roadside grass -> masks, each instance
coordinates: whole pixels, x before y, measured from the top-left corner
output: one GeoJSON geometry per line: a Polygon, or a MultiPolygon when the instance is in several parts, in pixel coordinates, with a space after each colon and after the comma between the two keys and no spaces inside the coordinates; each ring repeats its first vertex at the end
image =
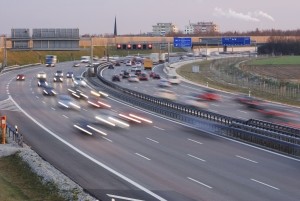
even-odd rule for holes
{"type": "Polygon", "coordinates": [[[234,93],[238,93],[249,94],[249,90],[251,95],[251,96],[267,100],[291,105],[300,106],[300,101],[298,100],[294,100],[286,98],[282,96],[277,96],[271,93],[269,93],[265,91],[261,91],[254,88],[250,88],[242,87],[238,85],[224,82],[210,70],[210,66],[213,61],[211,60],[207,60],[209,61],[201,61],[185,65],[175,70],[178,74],[186,79],[199,84],[220,90],[229,92],[234,93]],[[200,67],[200,72],[195,74],[192,70],[194,65],[199,65],[200,67]]]}
{"type": "Polygon", "coordinates": [[[0,158],[0,201],[33,201],[37,200],[42,201],[48,200],[55,201],[65,201],[65,199],[59,196],[57,187],[51,183],[43,184],[40,177],[32,172],[27,164],[16,154],[0,158]]]}
{"type": "Polygon", "coordinates": [[[252,60],[249,62],[247,62],[247,65],[258,65],[256,66],[265,65],[300,65],[300,56],[282,56],[278,57],[274,57],[259,59],[252,60]]]}

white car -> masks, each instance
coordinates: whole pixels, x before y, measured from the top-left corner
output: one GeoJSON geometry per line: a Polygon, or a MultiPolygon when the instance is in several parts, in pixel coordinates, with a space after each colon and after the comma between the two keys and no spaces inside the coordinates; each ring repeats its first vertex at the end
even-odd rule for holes
{"type": "Polygon", "coordinates": [[[136,64],[134,64],[138,67],[141,67],[142,66],[141,62],[136,62],[136,64]]]}
{"type": "Polygon", "coordinates": [[[161,79],[158,84],[158,86],[163,88],[164,87],[171,87],[171,85],[169,81],[165,79],[161,79]]]}
{"type": "Polygon", "coordinates": [[[37,78],[39,79],[43,78],[41,79],[46,79],[47,76],[45,72],[40,72],[38,73],[37,74],[37,78]]]}
{"type": "Polygon", "coordinates": [[[132,66],[132,62],[131,61],[127,61],[126,64],[126,66],[132,66]]]}
{"type": "Polygon", "coordinates": [[[160,98],[169,100],[174,101],[178,98],[177,97],[176,93],[175,93],[172,91],[164,89],[159,89],[154,95],[160,98]]]}
{"type": "Polygon", "coordinates": [[[139,80],[138,76],[134,75],[130,74],[132,75],[129,75],[128,80],[130,82],[139,82],[139,80]]]}
{"type": "Polygon", "coordinates": [[[180,84],[181,81],[177,75],[167,75],[167,80],[172,84],[180,84]]]}
{"type": "Polygon", "coordinates": [[[72,79],[74,83],[75,86],[79,86],[86,87],[87,85],[87,83],[85,82],[83,77],[81,76],[74,76],[72,79]]]}

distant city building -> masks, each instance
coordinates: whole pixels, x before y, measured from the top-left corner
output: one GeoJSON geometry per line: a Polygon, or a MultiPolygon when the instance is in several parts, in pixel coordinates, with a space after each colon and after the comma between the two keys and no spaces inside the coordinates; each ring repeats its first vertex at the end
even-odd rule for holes
{"type": "Polygon", "coordinates": [[[178,33],[178,27],[171,23],[158,23],[155,25],[153,25],[153,35],[164,35],[170,33],[178,33]]]}
{"type": "Polygon", "coordinates": [[[219,26],[215,24],[212,22],[199,22],[195,23],[190,23],[189,25],[185,26],[184,33],[187,34],[191,34],[204,33],[219,32],[219,26]]]}

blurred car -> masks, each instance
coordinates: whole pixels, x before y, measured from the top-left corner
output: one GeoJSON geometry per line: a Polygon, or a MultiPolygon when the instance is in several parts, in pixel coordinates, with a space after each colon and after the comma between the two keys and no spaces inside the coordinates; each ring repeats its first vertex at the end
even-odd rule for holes
{"type": "Polygon", "coordinates": [[[71,109],[80,109],[81,107],[77,104],[76,103],[69,95],[59,95],[58,98],[58,102],[59,106],[64,108],[71,109]]]}
{"type": "Polygon", "coordinates": [[[43,94],[49,96],[53,96],[57,95],[57,93],[52,86],[45,86],[43,89],[43,94]]]}
{"type": "Polygon", "coordinates": [[[142,72],[141,69],[136,69],[135,71],[135,75],[139,76],[142,72]]]}
{"type": "Polygon", "coordinates": [[[87,83],[85,82],[83,77],[81,76],[74,76],[72,79],[74,83],[75,87],[76,86],[86,87],[87,85],[87,83]]]}
{"type": "Polygon", "coordinates": [[[149,74],[149,75],[152,79],[153,77],[156,73],[153,71],[152,70],[149,74]]]}
{"type": "Polygon", "coordinates": [[[180,84],[181,81],[177,75],[167,75],[167,80],[172,84],[180,84]]]}
{"type": "Polygon", "coordinates": [[[138,77],[140,81],[148,81],[148,75],[145,73],[141,73],[138,77]]]}
{"type": "Polygon", "coordinates": [[[48,84],[46,80],[44,79],[39,79],[38,82],[37,86],[40,87],[44,87],[48,86],[48,84]]]}
{"type": "Polygon", "coordinates": [[[41,79],[46,79],[47,76],[45,72],[40,72],[38,73],[37,74],[37,78],[39,79],[43,78],[41,79]]]}
{"type": "Polygon", "coordinates": [[[78,99],[85,99],[87,100],[89,98],[88,95],[85,94],[75,86],[76,87],[70,88],[68,89],[69,93],[74,97],[78,99]]]}
{"type": "Polygon", "coordinates": [[[235,98],[236,103],[237,102],[244,105],[248,108],[253,109],[261,109],[263,105],[263,101],[255,98],[254,97],[250,97],[246,95],[241,95],[235,98]]]}
{"type": "Polygon", "coordinates": [[[203,90],[205,91],[199,94],[199,98],[210,101],[220,101],[221,99],[220,95],[218,95],[215,91],[207,89],[208,90],[203,90]]]}
{"type": "Polygon", "coordinates": [[[67,78],[73,78],[74,74],[73,72],[67,72],[66,75],[67,78]]]}
{"type": "Polygon", "coordinates": [[[80,119],[82,120],[77,121],[74,125],[75,128],[82,132],[86,134],[91,135],[99,133],[99,134],[104,135],[106,136],[107,134],[103,131],[97,126],[96,126],[84,119],[80,119]]]}
{"type": "Polygon", "coordinates": [[[63,82],[63,76],[57,75],[53,77],[53,82],[63,82]]]}
{"type": "Polygon", "coordinates": [[[101,96],[90,96],[88,99],[87,103],[91,106],[98,108],[111,108],[111,105],[110,105],[104,101],[103,100],[102,98],[98,98],[101,96]]]}
{"type": "Polygon", "coordinates": [[[172,91],[164,89],[159,89],[158,91],[154,93],[154,95],[160,98],[169,100],[174,101],[177,99],[177,95],[172,91]]]}
{"type": "Polygon", "coordinates": [[[129,78],[130,73],[128,71],[124,71],[122,75],[122,77],[123,79],[128,78],[129,78]]]}
{"type": "Polygon", "coordinates": [[[116,66],[121,66],[120,62],[116,62],[115,65],[116,66]]]}
{"type": "Polygon", "coordinates": [[[128,60],[130,61],[127,61],[125,65],[128,66],[132,66],[132,61],[128,60]]]}
{"type": "Polygon", "coordinates": [[[25,79],[25,75],[23,74],[18,74],[16,78],[17,81],[24,81],[25,79]]]}
{"type": "Polygon", "coordinates": [[[80,63],[76,62],[74,64],[73,62],[73,67],[80,67],[80,63]]]}
{"type": "Polygon", "coordinates": [[[55,74],[55,76],[59,76],[63,77],[63,73],[62,70],[57,70],[55,74]]]}
{"type": "Polygon", "coordinates": [[[112,77],[112,81],[119,81],[120,83],[121,80],[119,75],[113,75],[112,77]]]}
{"type": "Polygon", "coordinates": [[[140,62],[136,62],[136,64],[135,64],[137,67],[141,67],[142,65],[142,63],[140,62]]]}
{"type": "Polygon", "coordinates": [[[109,110],[103,111],[101,110],[95,117],[96,120],[100,123],[107,126],[112,127],[128,128],[130,126],[129,123],[122,118],[123,115],[121,113],[121,115],[116,112],[111,111],[113,110],[109,110]]]}
{"type": "Polygon", "coordinates": [[[204,100],[197,98],[199,97],[191,96],[185,96],[184,103],[185,104],[189,106],[193,107],[197,109],[206,109],[208,108],[208,104],[204,102],[202,101],[204,100]]]}
{"type": "Polygon", "coordinates": [[[109,64],[108,69],[114,69],[114,66],[111,64],[109,64]]]}
{"type": "Polygon", "coordinates": [[[164,88],[169,87],[171,87],[171,85],[169,81],[165,79],[161,79],[158,84],[158,87],[164,88]]]}
{"type": "Polygon", "coordinates": [[[137,76],[135,75],[129,75],[128,80],[130,82],[139,82],[139,80],[137,76]]]}

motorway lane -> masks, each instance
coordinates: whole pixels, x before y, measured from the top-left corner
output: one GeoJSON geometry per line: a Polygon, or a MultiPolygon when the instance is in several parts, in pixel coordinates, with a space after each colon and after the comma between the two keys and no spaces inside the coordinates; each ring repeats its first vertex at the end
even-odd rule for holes
{"type": "MultiPolygon", "coordinates": [[[[103,146],[103,140],[100,141],[80,136],[77,140],[77,134],[74,141],[74,135],[70,136],[66,133],[73,132],[68,126],[62,126],[63,133],[59,133],[64,137],[68,137],[67,140],[78,145],[86,152],[104,161],[108,164],[112,164],[112,167],[118,167],[121,171],[125,173],[135,180],[145,183],[161,195],[165,195],[169,200],[186,200],[191,199],[200,200],[206,198],[217,200],[222,200],[225,195],[231,197],[230,200],[248,200],[240,191],[232,193],[233,189],[229,188],[221,193],[219,191],[230,183],[232,187],[236,183],[240,185],[240,177],[236,182],[234,178],[226,177],[222,179],[222,175],[227,175],[216,166],[203,168],[205,173],[204,180],[213,180],[220,184],[220,188],[214,187],[216,190],[203,189],[192,180],[194,177],[187,178],[187,171],[193,175],[204,175],[199,173],[199,165],[196,164],[194,168],[190,169],[192,162],[190,160],[194,158],[186,154],[205,158],[208,162],[208,157],[198,156],[205,151],[198,148],[191,150],[191,144],[185,145],[185,141],[190,143],[194,142],[185,138],[191,133],[195,140],[204,141],[203,144],[215,142],[219,144],[213,145],[208,145],[210,148],[207,154],[213,152],[210,147],[220,147],[221,144],[229,142],[215,138],[201,134],[199,137],[199,132],[188,130],[190,131],[177,132],[182,130],[182,126],[175,126],[164,120],[154,118],[156,127],[147,126],[146,128],[138,126],[134,127],[128,132],[124,131],[112,132],[109,136],[112,140],[114,145],[109,145],[108,141],[103,146]],[[135,153],[143,154],[153,159],[149,161],[135,153]],[[174,190],[185,197],[181,199],[179,195],[174,194],[174,190]],[[163,144],[158,149],[157,144],[163,144]],[[158,143],[151,140],[160,141],[158,143]],[[221,176],[215,178],[214,175],[221,176]],[[181,137],[184,136],[184,142],[181,137]],[[211,171],[214,167],[215,171],[211,171]],[[235,199],[240,197],[242,199],[235,199]]],[[[53,125],[48,125],[54,129],[58,129],[59,122],[64,122],[60,118],[56,121],[57,116],[53,119],[44,119],[45,123],[54,121],[53,125]]],[[[217,150],[213,158],[220,155],[220,159],[215,159],[218,161],[225,156],[219,154],[224,152],[229,149],[226,145],[225,148],[221,146],[220,150],[217,150]]],[[[270,194],[263,196],[267,201],[270,194]]],[[[280,196],[289,199],[285,193],[280,196]]],[[[245,190],[248,186],[242,192],[247,195],[249,192],[245,190]]],[[[293,181],[296,187],[300,185],[297,182],[293,181]]],[[[234,168],[229,166],[228,171],[232,170],[234,168]]],[[[246,185],[254,186],[254,182],[246,185]]],[[[292,171],[293,176],[298,174],[292,171]]],[[[251,172],[251,170],[246,169],[246,172],[251,172]]],[[[28,102],[32,99],[28,97],[28,102]]],[[[243,150],[246,147],[241,146],[243,150]]],[[[275,170],[273,174],[278,173],[275,170]]]]}
{"type": "MultiPolygon", "coordinates": [[[[244,120],[247,120],[252,118],[270,121],[270,119],[266,119],[259,113],[254,110],[250,110],[243,105],[239,104],[234,101],[235,95],[223,92],[216,92],[221,96],[222,100],[220,101],[205,101],[209,104],[208,111],[215,113],[224,114],[222,115],[230,116],[244,120]]],[[[149,81],[141,81],[138,83],[133,83],[129,82],[125,79],[122,79],[121,82],[114,82],[123,87],[131,89],[142,93],[149,94],[154,94],[158,90],[158,86],[159,80],[154,80],[150,78],[149,81]]],[[[176,102],[185,104],[185,97],[191,93],[199,93],[203,92],[204,87],[197,86],[197,85],[185,82],[180,82],[182,83],[178,85],[174,85],[168,90],[171,90],[177,94],[177,98],[176,102]]],[[[288,112],[296,116],[292,119],[296,122],[300,123],[299,119],[300,109],[296,107],[283,106],[278,104],[269,104],[276,107],[285,109],[288,112]]],[[[130,68],[123,65],[114,69],[107,69],[103,70],[103,77],[110,81],[113,74],[119,74],[121,70],[124,70],[130,68]]],[[[159,65],[153,69],[154,71],[160,74],[163,79],[166,75],[163,69],[163,65],[159,65]]]]}

